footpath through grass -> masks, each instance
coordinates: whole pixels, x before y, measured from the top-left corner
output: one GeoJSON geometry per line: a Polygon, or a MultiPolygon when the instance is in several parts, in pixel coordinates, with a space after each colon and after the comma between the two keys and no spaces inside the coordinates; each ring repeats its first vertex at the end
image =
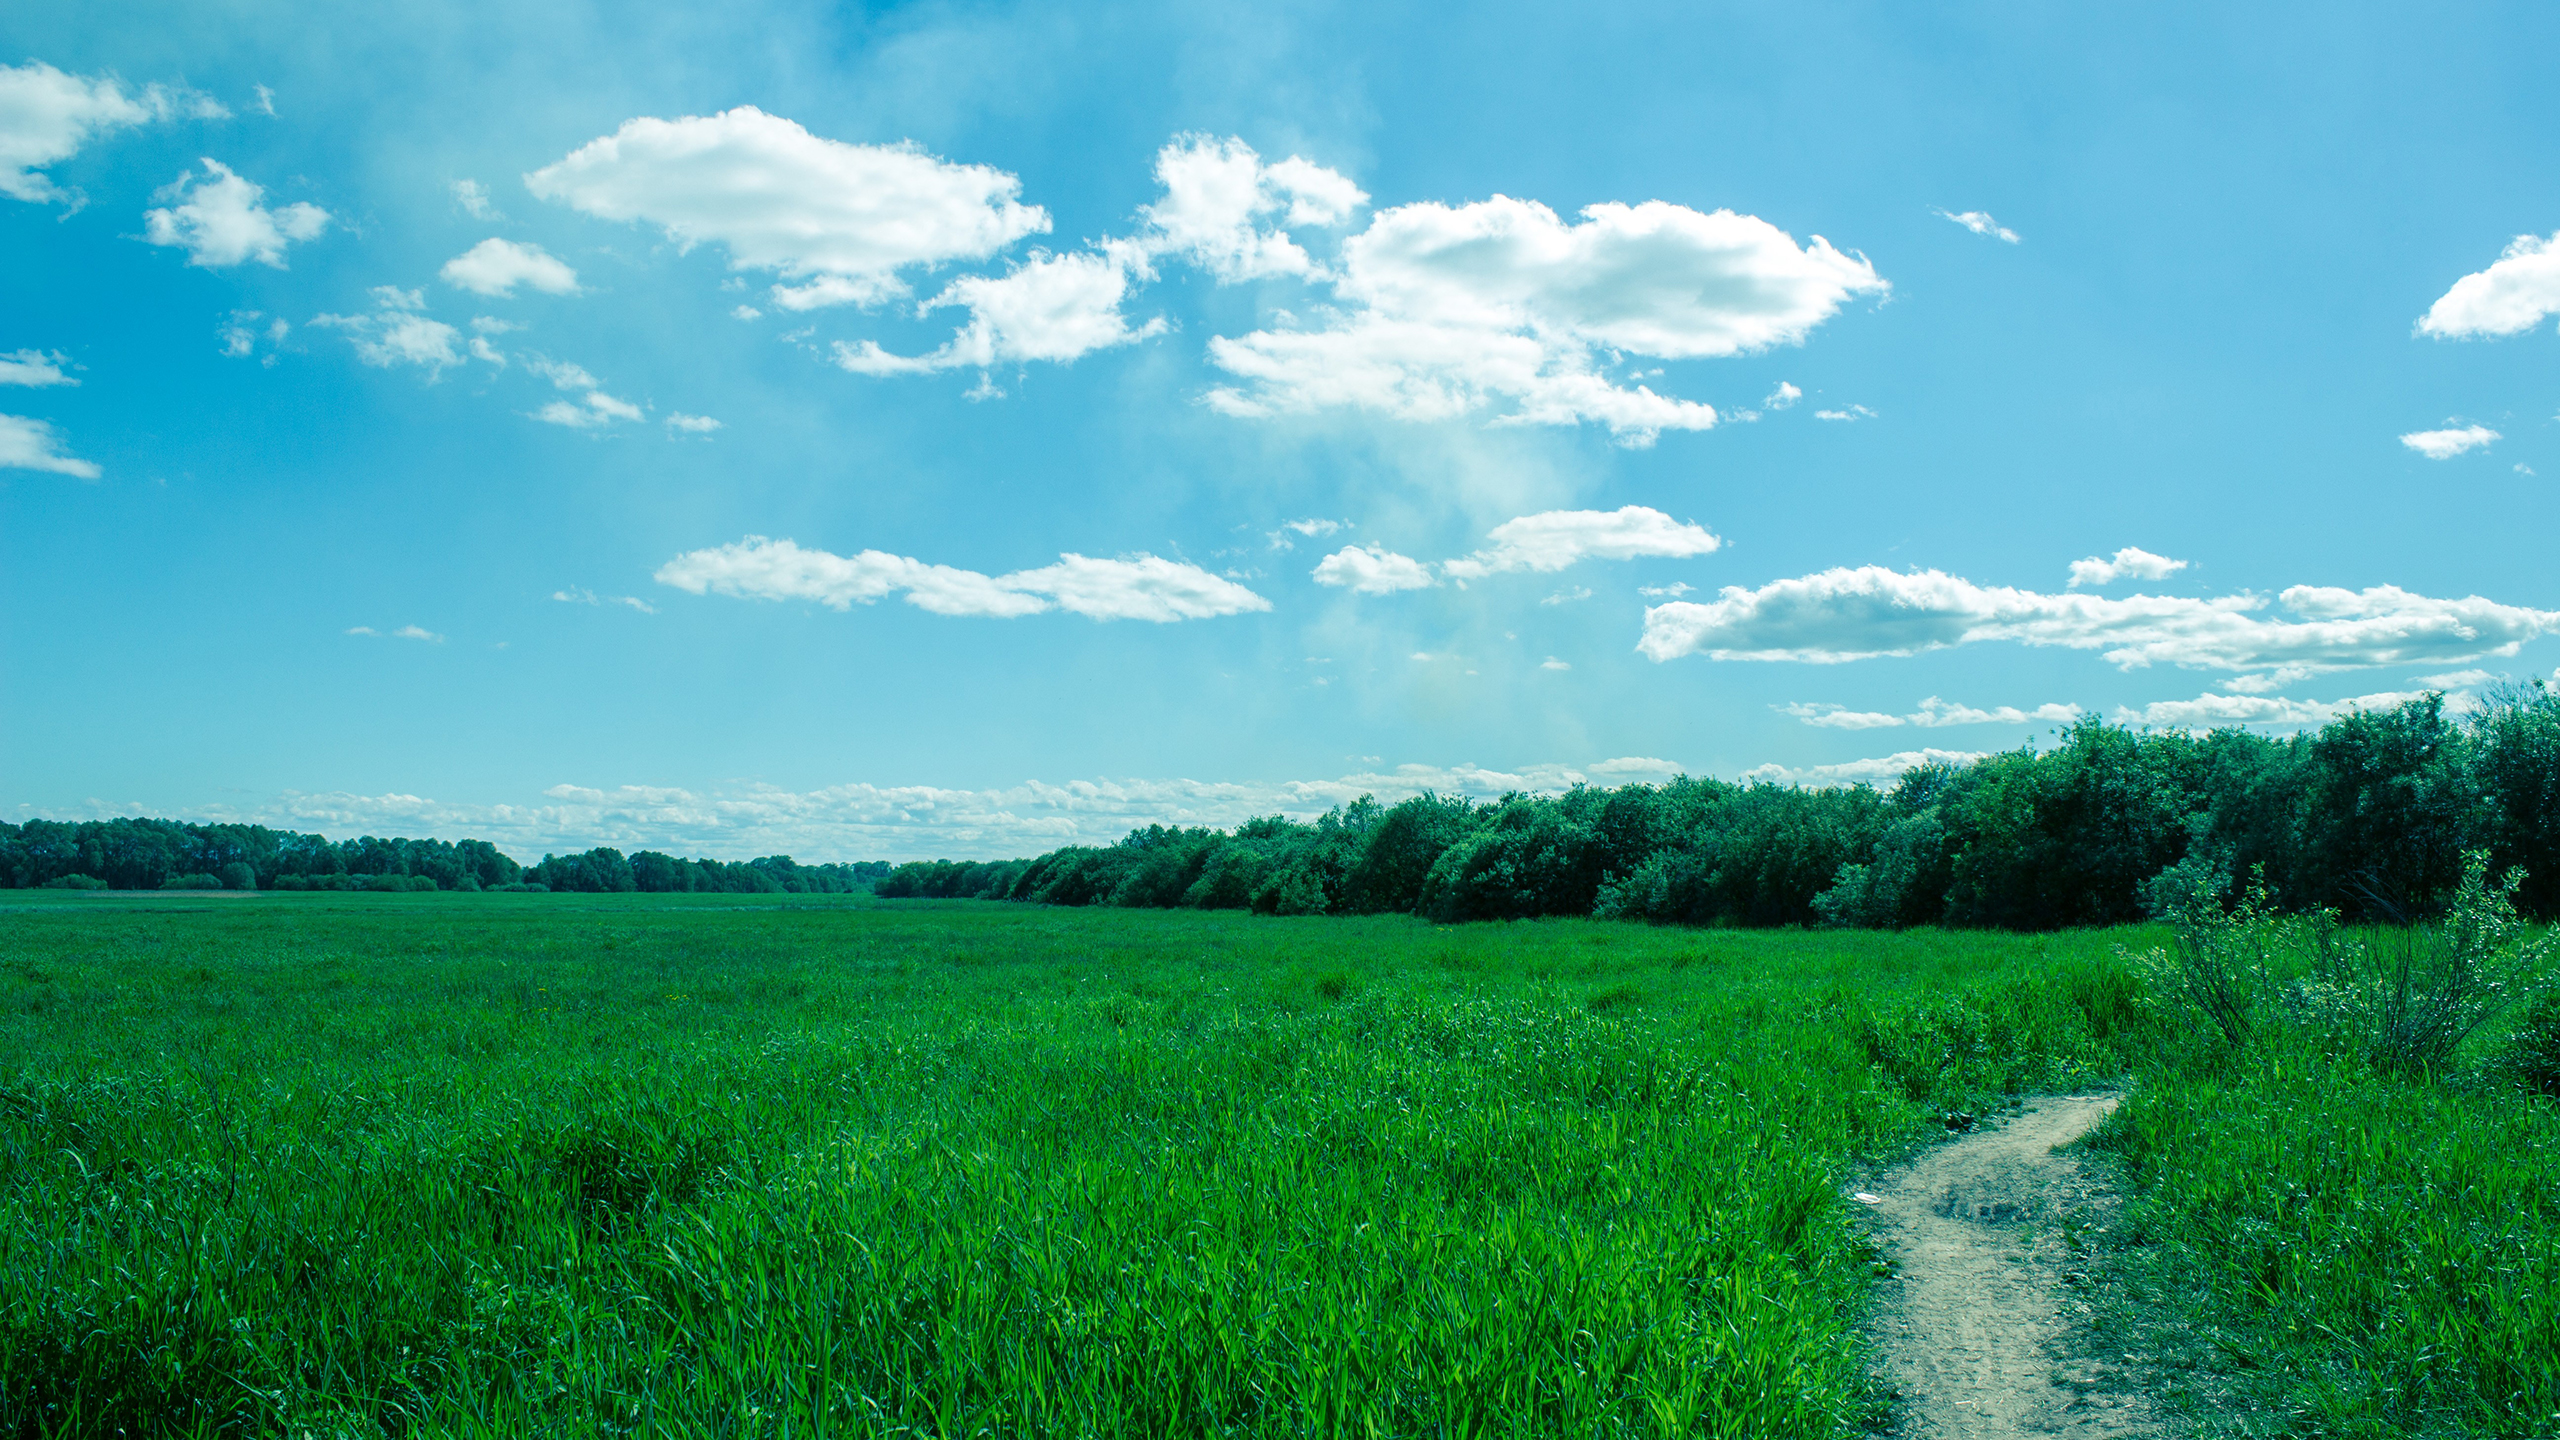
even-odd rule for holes
{"type": "Polygon", "coordinates": [[[708,897],[288,896],[229,902],[64,900],[0,913],[0,1432],[40,1434],[1429,1435],[1836,1435],[1877,1418],[1854,1326],[1872,1264],[1840,1212],[1845,1166],[1917,1141],[1970,1095],[2066,1083],[2113,1065],[2099,1038],[2128,1011],[2103,938],[1688,932],[1579,921],[1434,929],[1425,923],[708,897]]]}

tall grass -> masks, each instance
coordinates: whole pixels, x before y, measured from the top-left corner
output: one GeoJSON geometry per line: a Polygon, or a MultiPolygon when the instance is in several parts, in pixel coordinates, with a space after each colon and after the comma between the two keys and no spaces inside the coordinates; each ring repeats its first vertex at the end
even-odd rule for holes
{"type": "Polygon", "coordinates": [[[2560,1104],[2536,1091],[2548,1004],[2525,1008],[2521,1031],[2498,1023],[2513,1001],[2553,986],[2551,938],[2513,919],[2514,876],[2493,886],[2478,856],[2441,925],[2337,932],[2325,917],[2280,919],[2250,905],[2183,916],[2177,962],[2153,956],[2156,1035],[2135,1050],[2140,1083],[2095,1143],[2118,1159],[2132,1195],[2116,1253],[2135,1309],[2117,1315],[2121,1329],[2166,1350],[2192,1372],[2172,1388],[2203,1431],[2246,1434],[2551,1436],[2560,1433],[2560,1104]]]}
{"type": "Polygon", "coordinates": [[[1891,1153],[2002,1087],[2063,1082],[2109,1063],[2081,994],[2045,975],[2106,971],[2097,939],[1686,933],[1575,921],[1495,926],[800,901],[747,909],[730,897],[290,896],[218,907],[69,900],[10,913],[0,929],[0,1432],[46,1434],[1396,1435],[1840,1435],[1880,1414],[1853,1327],[1874,1261],[1844,1221],[1837,1185],[1854,1157],[1891,1153]]]}

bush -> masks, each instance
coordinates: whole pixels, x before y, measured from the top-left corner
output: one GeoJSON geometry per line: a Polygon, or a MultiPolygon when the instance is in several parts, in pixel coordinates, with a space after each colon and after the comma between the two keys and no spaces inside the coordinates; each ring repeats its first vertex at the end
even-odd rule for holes
{"type": "Polygon", "coordinates": [[[2334,922],[2325,911],[2310,917],[2287,917],[2275,913],[2262,876],[2254,876],[2236,903],[2226,910],[2222,898],[2228,882],[2219,867],[2193,857],[2165,870],[2142,888],[2148,904],[2174,931],[2174,951],[2154,949],[2136,958],[2149,992],[2209,1022],[2220,1039],[2234,1051],[2246,1045],[2254,1029],[2259,1000],[2285,968],[2282,957],[2327,933],[2334,922]]]}
{"type": "Polygon", "coordinates": [[[2528,1089],[2560,1100],[2560,989],[2546,989],[2527,1006],[2507,1052],[2505,1068],[2515,1081],[2528,1089]]]}
{"type": "Polygon", "coordinates": [[[75,873],[61,876],[44,882],[42,888],[72,890],[101,890],[109,888],[106,881],[84,874],[75,873]]]}
{"type": "Polygon", "coordinates": [[[2488,852],[2474,850],[2463,856],[2462,878],[2440,920],[2341,937],[2318,951],[2313,976],[2297,989],[2297,1008],[2329,1029],[2383,1072],[2404,1075],[2437,1075],[2450,1068],[2465,1041],[2508,1011],[2543,974],[2554,947],[2550,936],[2532,934],[2516,914],[2512,900],[2525,881],[2521,870],[2511,870],[2494,886],[2487,880],[2488,852]]]}
{"type": "Polygon", "coordinates": [[[224,888],[222,882],[213,875],[199,873],[175,876],[163,881],[160,888],[164,890],[218,890],[224,888]]]}
{"type": "Polygon", "coordinates": [[[257,889],[255,873],[250,866],[243,862],[236,860],[223,865],[217,873],[223,889],[245,891],[257,889]]]}

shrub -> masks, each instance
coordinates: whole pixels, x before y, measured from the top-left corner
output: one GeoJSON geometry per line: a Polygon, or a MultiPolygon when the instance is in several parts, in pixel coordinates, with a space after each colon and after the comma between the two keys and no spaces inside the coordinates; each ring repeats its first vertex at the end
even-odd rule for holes
{"type": "Polygon", "coordinates": [[[2148,992],[2211,1023],[2214,1033],[2232,1050],[2245,1046],[2254,1030],[2258,1001],[2283,968],[2279,958],[2328,932],[2334,922],[2325,911],[2306,918],[2277,915],[2261,874],[2254,876],[2235,904],[2226,909],[2222,898],[2228,883],[2219,867],[2192,856],[2160,873],[2143,887],[2145,899],[2174,932],[2174,951],[2154,949],[2136,958],[2148,992]]]}
{"type": "Polygon", "coordinates": [[[2560,989],[2546,989],[2527,1006],[2509,1045],[2504,1068],[2517,1083],[2535,1092],[2560,1100],[2560,989]]]}
{"type": "Polygon", "coordinates": [[[2463,1044],[2527,994],[2554,951],[2552,938],[2535,934],[2517,917],[2512,899],[2525,882],[2521,871],[2511,869],[2494,886],[2487,880],[2488,852],[2474,850],[2464,855],[2462,875],[2444,915],[2438,920],[2336,938],[2318,951],[2313,975],[2296,990],[2296,1007],[2386,1073],[2417,1076],[2441,1073],[2451,1066],[2463,1044]]]}
{"type": "Polygon", "coordinates": [[[75,873],[60,876],[44,882],[42,888],[73,890],[100,890],[108,888],[106,881],[84,874],[75,873]]]}
{"type": "Polygon", "coordinates": [[[224,888],[222,882],[213,875],[198,873],[170,877],[162,882],[161,888],[165,890],[218,890],[224,888]]]}
{"type": "Polygon", "coordinates": [[[257,889],[255,873],[250,866],[237,860],[224,864],[217,873],[223,889],[243,891],[257,889]]]}

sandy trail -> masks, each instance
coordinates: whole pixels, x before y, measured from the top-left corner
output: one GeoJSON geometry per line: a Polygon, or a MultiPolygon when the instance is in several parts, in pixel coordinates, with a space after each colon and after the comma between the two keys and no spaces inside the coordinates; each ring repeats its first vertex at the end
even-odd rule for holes
{"type": "Polygon", "coordinates": [[[2032,1098],[2018,1117],[1947,1142],[1878,1180],[1871,1209],[1877,1237],[1899,1264],[1872,1331],[1884,1356],[1883,1374],[1904,1399],[1902,1435],[1983,1440],[2014,1436],[2123,1437],[2159,1434],[2142,1399],[2120,1389],[2124,1378],[2072,1358],[2062,1343],[2072,1323],[2061,1292],[2062,1248],[2050,1225],[2030,1225],[2109,1198],[2074,1160],[2051,1152],[2096,1126],[2117,1104],[2111,1095],[2075,1095],[2032,1098]]]}

